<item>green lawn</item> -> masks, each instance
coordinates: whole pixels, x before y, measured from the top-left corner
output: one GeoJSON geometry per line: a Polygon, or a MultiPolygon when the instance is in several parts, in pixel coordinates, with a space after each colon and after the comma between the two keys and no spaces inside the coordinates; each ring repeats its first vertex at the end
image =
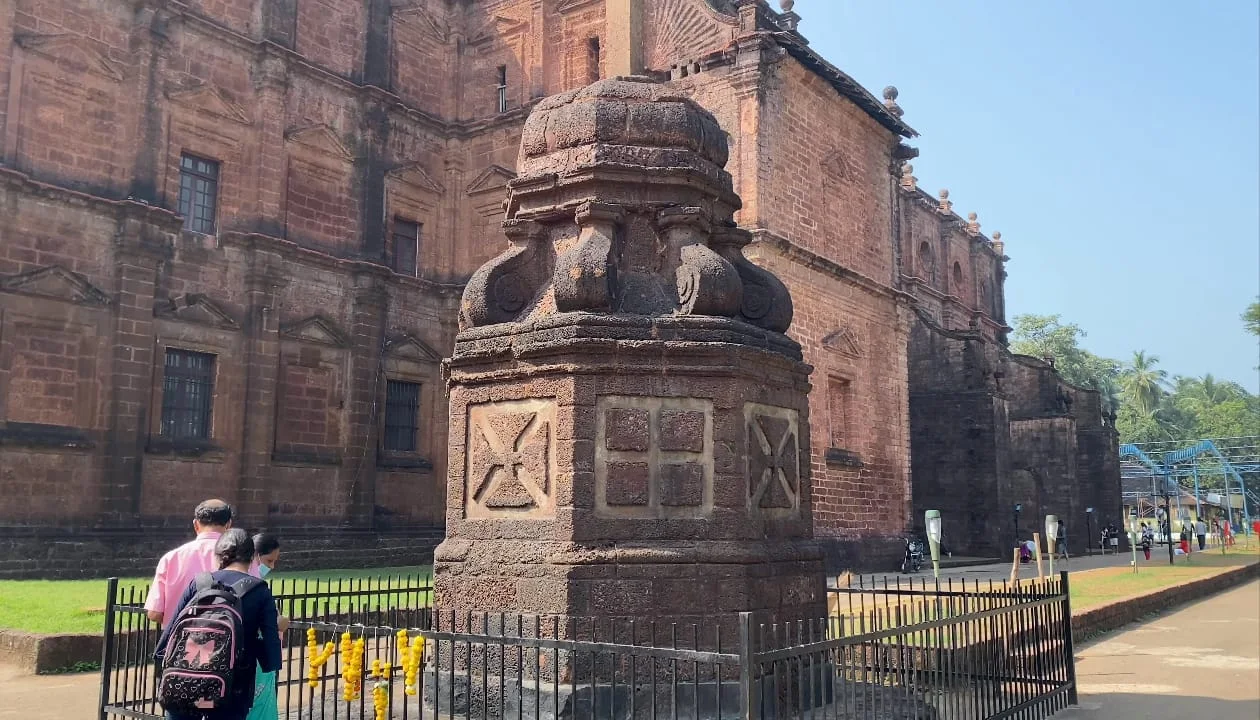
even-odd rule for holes
{"type": "MultiPolygon", "coordinates": [[[[108,580],[66,581],[16,580],[0,581],[0,628],[43,633],[101,633],[103,626],[108,580]]],[[[282,593],[338,590],[343,591],[396,588],[419,585],[432,574],[429,566],[298,572],[278,572],[268,577],[274,592],[282,593]]],[[[128,592],[134,592],[137,605],[144,602],[144,589],[151,578],[128,578],[120,580],[124,602],[129,600],[128,592]]],[[[386,600],[386,604],[406,606],[427,603],[429,598],[416,593],[402,594],[393,592],[386,600]]]]}
{"type": "Polygon", "coordinates": [[[1161,546],[1152,551],[1152,560],[1146,561],[1139,552],[1137,574],[1128,566],[1097,569],[1072,574],[1070,578],[1070,592],[1073,611],[1077,612],[1117,600],[1218,573],[1226,569],[1257,561],[1257,549],[1235,548],[1223,556],[1218,548],[1193,553],[1188,563],[1183,555],[1177,557],[1174,565],[1169,565],[1166,548],[1161,546]]]}

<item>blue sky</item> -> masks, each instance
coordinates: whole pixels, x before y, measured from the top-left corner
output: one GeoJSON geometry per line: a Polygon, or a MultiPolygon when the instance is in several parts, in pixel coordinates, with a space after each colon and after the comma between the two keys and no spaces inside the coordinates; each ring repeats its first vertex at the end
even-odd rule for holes
{"type": "Polygon", "coordinates": [[[913,164],[921,187],[933,193],[946,186],[960,214],[976,211],[985,233],[1001,230],[1009,256],[1007,290],[1008,323],[1019,313],[1058,314],[1087,331],[1082,345],[1097,354],[1127,360],[1137,348],[1158,355],[1169,374],[1214,374],[1260,392],[1258,340],[1244,332],[1239,316],[1260,289],[1260,3],[1251,0],[1137,2],[1133,0],[929,1],[893,3],[876,0],[797,0],[800,28],[815,49],[879,96],[884,85],[896,85],[906,121],[922,134],[911,143],[922,151],[913,164]]]}

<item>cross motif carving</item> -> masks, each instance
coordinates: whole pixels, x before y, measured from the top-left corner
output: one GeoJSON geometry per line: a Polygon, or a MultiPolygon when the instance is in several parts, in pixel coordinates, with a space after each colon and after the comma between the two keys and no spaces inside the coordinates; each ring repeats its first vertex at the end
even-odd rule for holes
{"type": "Polygon", "coordinates": [[[469,411],[467,457],[468,495],[465,507],[469,517],[511,514],[537,515],[552,509],[552,483],[553,479],[555,406],[548,400],[522,400],[472,406],[469,411]]]}

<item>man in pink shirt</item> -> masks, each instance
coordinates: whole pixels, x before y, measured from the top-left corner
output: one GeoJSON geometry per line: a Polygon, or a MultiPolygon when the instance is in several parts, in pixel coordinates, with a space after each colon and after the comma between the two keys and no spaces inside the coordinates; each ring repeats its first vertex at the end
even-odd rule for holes
{"type": "MultiPolygon", "coordinates": [[[[148,618],[164,626],[174,619],[182,595],[198,573],[219,570],[214,554],[215,545],[222,534],[232,526],[233,508],[222,500],[215,499],[202,502],[195,508],[193,524],[196,538],[165,554],[158,562],[154,579],[149,591],[145,606],[148,618]]],[[[250,568],[250,575],[258,576],[258,565],[256,559],[250,568]]]]}

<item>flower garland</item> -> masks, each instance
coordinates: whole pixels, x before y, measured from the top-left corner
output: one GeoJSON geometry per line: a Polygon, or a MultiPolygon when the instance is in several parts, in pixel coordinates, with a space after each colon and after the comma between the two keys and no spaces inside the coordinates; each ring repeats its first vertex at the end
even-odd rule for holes
{"type": "Polygon", "coordinates": [[[321,669],[331,658],[337,649],[332,642],[327,642],[322,650],[318,647],[316,630],[310,627],[307,631],[307,643],[310,662],[307,679],[309,686],[313,689],[318,689],[321,669]]]}
{"type": "Polygon", "coordinates": [[[375,720],[387,720],[390,680],[393,669],[392,665],[377,658],[373,660],[370,677],[376,681],[373,686],[372,693],[373,706],[375,713],[375,720]]]}
{"type": "Polygon", "coordinates": [[[399,647],[404,675],[404,685],[405,693],[410,696],[416,696],[418,692],[419,669],[425,659],[426,642],[424,637],[420,635],[410,639],[410,644],[407,630],[403,629],[397,632],[397,646],[399,647]]]}
{"type": "Polygon", "coordinates": [[[361,697],[363,676],[363,659],[365,644],[363,637],[353,641],[350,632],[343,632],[341,639],[341,650],[345,659],[342,666],[343,690],[343,701],[350,702],[361,697]]]}

